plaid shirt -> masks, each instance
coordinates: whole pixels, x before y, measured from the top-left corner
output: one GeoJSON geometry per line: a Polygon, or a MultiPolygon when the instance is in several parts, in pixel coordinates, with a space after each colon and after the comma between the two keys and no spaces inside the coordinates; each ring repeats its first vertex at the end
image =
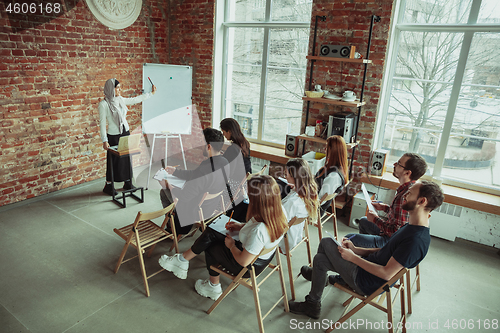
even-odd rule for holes
{"type": "Polygon", "coordinates": [[[410,187],[416,181],[411,181],[406,183],[399,186],[396,192],[396,194],[391,204],[385,211],[388,215],[387,221],[379,217],[375,218],[374,222],[381,230],[381,234],[389,236],[389,237],[397,231],[401,227],[407,223],[409,215],[407,211],[402,209],[403,201],[403,197],[410,187]]]}

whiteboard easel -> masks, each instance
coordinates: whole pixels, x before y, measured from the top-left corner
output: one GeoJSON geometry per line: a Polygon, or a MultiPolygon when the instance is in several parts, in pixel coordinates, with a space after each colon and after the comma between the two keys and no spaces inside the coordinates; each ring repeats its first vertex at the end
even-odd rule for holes
{"type": "Polygon", "coordinates": [[[168,139],[171,138],[178,138],[180,143],[180,147],[182,154],[183,161],[184,165],[184,169],[187,170],[187,166],[184,152],[182,142],[181,135],[179,134],[153,134],[153,139],[151,151],[150,161],[149,165],[147,182],[146,189],[147,190],[149,186],[149,182],[151,177],[151,170],[155,144],[156,139],[165,139],[165,166],[169,165],[168,164],[167,162],[168,154],[168,139]]]}

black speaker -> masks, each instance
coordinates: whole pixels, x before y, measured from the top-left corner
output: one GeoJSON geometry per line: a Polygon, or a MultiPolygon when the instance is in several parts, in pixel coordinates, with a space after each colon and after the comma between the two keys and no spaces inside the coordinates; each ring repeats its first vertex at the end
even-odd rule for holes
{"type": "Polygon", "coordinates": [[[297,134],[288,134],[286,135],[285,150],[285,155],[294,157],[295,156],[297,155],[297,142],[296,137],[299,135],[297,134]]]}
{"type": "Polygon", "coordinates": [[[390,151],[382,149],[378,149],[374,151],[373,150],[370,166],[370,173],[373,175],[378,176],[382,176],[383,173],[385,169],[385,165],[389,152],[390,151]]]}
{"type": "Polygon", "coordinates": [[[345,58],[349,58],[354,59],[355,55],[355,46],[332,45],[330,45],[322,44],[320,48],[320,56],[327,57],[345,58]]]}

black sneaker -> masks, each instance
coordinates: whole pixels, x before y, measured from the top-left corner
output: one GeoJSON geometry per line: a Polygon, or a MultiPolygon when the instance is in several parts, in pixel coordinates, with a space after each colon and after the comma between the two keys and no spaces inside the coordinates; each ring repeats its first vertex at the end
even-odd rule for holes
{"type": "Polygon", "coordinates": [[[130,181],[125,181],[123,189],[126,190],[130,190],[135,188],[135,186],[131,184],[133,183],[130,181]]]}
{"type": "Polygon", "coordinates": [[[112,196],[117,194],[116,190],[113,188],[111,184],[106,183],[105,187],[103,188],[103,192],[107,194],[112,196]]]}
{"type": "Polygon", "coordinates": [[[321,302],[314,302],[309,300],[307,295],[306,300],[303,302],[299,302],[289,301],[289,308],[291,313],[302,315],[306,315],[314,319],[319,319],[321,310],[321,302]]]}
{"type": "Polygon", "coordinates": [[[340,275],[330,275],[328,278],[328,282],[332,285],[334,285],[336,283],[342,286],[347,286],[347,284],[340,275]]]}

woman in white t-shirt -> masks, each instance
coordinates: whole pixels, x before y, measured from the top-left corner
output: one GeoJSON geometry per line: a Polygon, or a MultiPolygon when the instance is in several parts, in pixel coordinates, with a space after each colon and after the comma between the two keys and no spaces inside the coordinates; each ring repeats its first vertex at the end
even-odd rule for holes
{"type": "MultiPolygon", "coordinates": [[[[210,228],[206,228],[202,235],[198,238],[190,249],[182,254],[176,254],[172,256],[164,255],[159,259],[159,265],[179,278],[186,279],[190,260],[205,251],[206,266],[209,272],[210,278],[205,280],[198,280],[195,284],[195,289],[200,295],[215,300],[222,294],[222,290],[218,273],[210,269],[211,265],[222,265],[225,269],[234,274],[238,274],[242,268],[250,264],[260,253],[264,248],[272,248],[278,244],[287,230],[287,220],[281,205],[280,192],[278,185],[272,177],[263,175],[251,178],[248,182],[249,207],[247,213],[247,223],[243,223],[231,221],[225,227],[231,231],[239,231],[239,241],[235,241],[232,237],[223,234],[210,228]]],[[[275,250],[258,258],[253,265],[257,275],[261,272],[273,258],[275,250]]]]}
{"type": "MultiPolygon", "coordinates": [[[[290,191],[281,201],[289,222],[293,217],[302,218],[307,218],[316,219],[319,204],[317,186],[309,166],[307,162],[301,158],[292,158],[286,163],[285,174],[290,191]]],[[[304,222],[291,227],[287,234],[287,239],[289,243],[290,249],[294,247],[301,240],[303,235],[304,222]]],[[[284,239],[280,244],[280,249],[282,253],[286,253],[284,239]]]]}

